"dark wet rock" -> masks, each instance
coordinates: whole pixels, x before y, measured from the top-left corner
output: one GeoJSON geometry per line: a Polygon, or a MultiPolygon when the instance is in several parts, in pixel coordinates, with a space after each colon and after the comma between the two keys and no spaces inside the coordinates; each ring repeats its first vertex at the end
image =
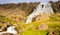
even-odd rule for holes
{"type": "Polygon", "coordinates": [[[5,16],[0,15],[0,18],[5,17],[5,16]]]}
{"type": "Polygon", "coordinates": [[[41,15],[39,15],[35,17],[32,19],[32,22],[40,20],[41,15]]]}
{"type": "Polygon", "coordinates": [[[0,19],[0,23],[7,23],[5,21],[1,20],[0,19]]]}
{"type": "Polygon", "coordinates": [[[59,33],[60,30],[58,29],[51,29],[49,33],[49,35],[60,35],[60,31],[59,33]]]}
{"type": "Polygon", "coordinates": [[[57,13],[55,12],[60,13],[60,1],[55,2],[51,1],[50,2],[54,12],[57,13]]]}
{"type": "Polygon", "coordinates": [[[1,31],[6,31],[8,27],[12,26],[11,25],[7,23],[2,26],[0,26],[0,28],[3,30],[1,31]]]}

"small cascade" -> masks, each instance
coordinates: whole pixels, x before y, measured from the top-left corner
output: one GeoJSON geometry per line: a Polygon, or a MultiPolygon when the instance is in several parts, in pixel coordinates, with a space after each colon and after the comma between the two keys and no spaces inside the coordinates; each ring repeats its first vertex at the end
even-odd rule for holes
{"type": "Polygon", "coordinates": [[[52,14],[53,13],[53,9],[51,8],[51,4],[49,3],[41,3],[35,8],[37,9],[33,9],[35,10],[27,17],[26,23],[32,22],[32,19],[38,15],[45,14],[52,14]]]}
{"type": "Polygon", "coordinates": [[[1,32],[0,33],[0,34],[9,33],[13,34],[17,34],[17,31],[13,28],[15,28],[15,26],[11,26],[7,28],[7,31],[1,32]]]}
{"type": "Polygon", "coordinates": [[[14,29],[15,27],[16,26],[11,26],[7,28],[7,32],[14,34],[16,34],[18,32],[14,29]]]}

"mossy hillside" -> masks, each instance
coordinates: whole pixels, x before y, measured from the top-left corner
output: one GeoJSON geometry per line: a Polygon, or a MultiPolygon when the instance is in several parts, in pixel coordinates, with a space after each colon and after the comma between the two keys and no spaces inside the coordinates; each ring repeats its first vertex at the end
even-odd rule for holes
{"type": "MultiPolygon", "coordinates": [[[[60,20],[60,16],[59,15],[52,15],[52,16],[50,16],[50,19],[47,20],[42,20],[42,21],[40,20],[41,21],[31,22],[30,24],[28,24],[28,26],[26,25],[26,27],[30,27],[26,30],[20,33],[22,35],[47,35],[50,32],[50,29],[52,29],[55,30],[56,29],[57,31],[60,31],[60,23],[59,20],[60,20]],[[41,23],[46,23],[48,25],[48,30],[44,30],[42,31],[42,30],[37,30],[37,28],[41,23]],[[34,28],[33,30],[32,28],[34,28]],[[32,26],[32,27],[31,27],[32,26]],[[57,29],[58,29],[58,30],[57,29]]],[[[25,26],[25,25],[24,25],[25,26]]],[[[56,32],[56,31],[55,32],[56,32]]],[[[56,33],[55,34],[56,34],[56,33]]]]}
{"type": "Polygon", "coordinates": [[[14,21],[10,19],[5,17],[6,16],[2,16],[1,18],[0,16],[0,24],[1,24],[5,25],[3,23],[4,21],[7,25],[7,23],[14,24],[15,22],[14,21]]]}
{"type": "MultiPolygon", "coordinates": [[[[0,21],[4,21],[8,22],[12,25],[16,24],[16,30],[20,31],[19,30],[22,32],[18,32],[21,34],[19,35],[47,35],[50,31],[50,29],[59,29],[56,31],[59,31],[60,29],[60,21],[59,23],[60,19],[60,15],[53,14],[55,15],[52,15],[51,14],[50,19],[46,20],[40,20],[33,22],[32,22],[28,24],[23,23],[19,22],[15,22],[11,19],[4,17],[0,17],[0,21]],[[37,29],[38,27],[41,23],[44,23],[48,25],[48,29],[46,30],[39,30],[37,29]],[[26,29],[22,31],[21,31],[22,29],[26,29]]],[[[0,23],[0,26],[3,26],[5,24],[0,23]]]]}

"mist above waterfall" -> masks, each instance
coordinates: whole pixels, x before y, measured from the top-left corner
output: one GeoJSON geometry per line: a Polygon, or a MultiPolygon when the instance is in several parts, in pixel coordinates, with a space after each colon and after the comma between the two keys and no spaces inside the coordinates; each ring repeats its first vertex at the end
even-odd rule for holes
{"type": "Polygon", "coordinates": [[[32,19],[38,15],[45,14],[52,14],[53,13],[53,9],[51,8],[51,4],[49,3],[41,3],[35,8],[37,9],[33,9],[35,10],[27,17],[26,23],[32,22],[32,19]]]}

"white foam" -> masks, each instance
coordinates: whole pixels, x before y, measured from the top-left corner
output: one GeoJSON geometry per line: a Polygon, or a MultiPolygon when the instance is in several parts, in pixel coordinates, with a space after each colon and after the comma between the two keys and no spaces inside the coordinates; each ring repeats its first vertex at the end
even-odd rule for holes
{"type": "Polygon", "coordinates": [[[6,33],[17,34],[17,31],[13,28],[15,28],[15,26],[11,26],[7,28],[7,31],[1,32],[0,33],[1,34],[6,33]]]}

